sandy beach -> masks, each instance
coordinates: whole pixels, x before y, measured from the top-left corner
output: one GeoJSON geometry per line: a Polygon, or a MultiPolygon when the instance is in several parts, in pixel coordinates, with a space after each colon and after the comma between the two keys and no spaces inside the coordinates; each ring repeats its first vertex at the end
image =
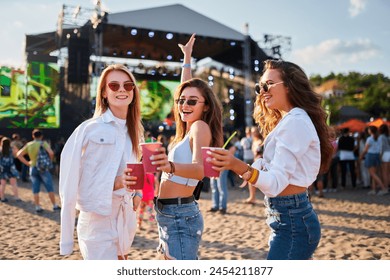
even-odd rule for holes
{"type": "MultiPolygon", "coordinates": [[[[325,198],[312,197],[313,204],[319,216],[322,226],[322,238],[319,246],[315,254],[315,259],[320,260],[390,260],[390,195],[384,196],[367,196],[368,189],[354,189],[348,188],[335,193],[325,193],[325,198]]],[[[268,247],[267,243],[269,231],[265,223],[264,210],[261,193],[257,191],[257,203],[253,205],[244,204],[243,200],[248,197],[248,190],[236,188],[229,188],[228,213],[225,215],[207,212],[211,205],[210,193],[203,192],[199,201],[204,216],[205,228],[201,244],[199,258],[205,260],[261,260],[266,258],[268,247]]],[[[6,190],[8,203],[0,203],[0,260],[75,260],[82,259],[76,242],[74,253],[65,257],[59,255],[60,213],[53,211],[46,193],[42,191],[40,196],[44,212],[40,214],[35,214],[30,183],[20,183],[19,190],[22,202],[15,202],[9,185],[6,190]]],[[[158,234],[155,224],[144,221],[143,228],[137,232],[129,259],[140,260],[157,259],[156,248],[158,244],[158,234]]],[[[58,193],[58,180],[55,179],[56,192],[58,193]]]]}

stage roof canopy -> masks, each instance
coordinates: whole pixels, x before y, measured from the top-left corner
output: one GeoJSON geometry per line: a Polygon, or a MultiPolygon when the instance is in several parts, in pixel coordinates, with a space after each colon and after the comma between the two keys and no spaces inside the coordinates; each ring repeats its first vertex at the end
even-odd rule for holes
{"type": "MultiPolygon", "coordinates": [[[[108,14],[97,29],[92,28],[91,22],[86,23],[82,28],[84,35],[90,38],[91,52],[97,54],[95,50],[95,32],[102,32],[103,44],[102,55],[108,57],[116,57],[179,62],[182,57],[182,53],[177,44],[186,42],[192,33],[196,33],[196,42],[192,56],[198,60],[208,57],[225,64],[239,68],[243,68],[243,49],[246,36],[239,32],[213,20],[182,5],[176,4],[167,6],[124,12],[108,14]]],[[[57,48],[56,42],[56,32],[33,35],[26,35],[26,51],[47,54],[57,48]]],[[[251,50],[251,60],[262,61],[269,58],[253,39],[249,38],[251,50]]],[[[63,47],[67,45],[67,34],[72,35],[73,29],[68,29],[63,31],[61,42],[63,47]]]]}
{"type": "Polygon", "coordinates": [[[110,14],[108,16],[108,24],[119,25],[126,27],[131,27],[170,32],[181,34],[190,34],[195,33],[199,36],[241,41],[244,39],[244,35],[237,31],[215,21],[180,4],[153,8],[118,13],[110,14]]]}

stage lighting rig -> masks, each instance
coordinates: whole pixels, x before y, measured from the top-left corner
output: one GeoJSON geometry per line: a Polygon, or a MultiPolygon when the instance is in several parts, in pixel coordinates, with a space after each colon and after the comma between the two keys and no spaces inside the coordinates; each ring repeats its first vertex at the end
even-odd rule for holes
{"type": "Polygon", "coordinates": [[[279,35],[265,34],[264,33],[263,39],[257,41],[259,45],[268,56],[278,59],[283,59],[284,56],[291,51],[291,37],[279,35]]]}

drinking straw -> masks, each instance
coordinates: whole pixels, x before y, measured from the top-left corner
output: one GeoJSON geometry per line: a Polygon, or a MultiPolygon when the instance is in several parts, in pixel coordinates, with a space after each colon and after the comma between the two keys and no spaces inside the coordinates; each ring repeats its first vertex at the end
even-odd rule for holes
{"type": "Polygon", "coordinates": [[[227,140],[222,147],[223,148],[225,148],[227,145],[236,134],[237,132],[236,130],[227,140]]]}

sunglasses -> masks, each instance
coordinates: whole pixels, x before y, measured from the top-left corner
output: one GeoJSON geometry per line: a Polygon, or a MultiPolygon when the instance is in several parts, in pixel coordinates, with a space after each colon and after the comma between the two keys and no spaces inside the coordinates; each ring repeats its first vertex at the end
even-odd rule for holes
{"type": "MultiPolygon", "coordinates": [[[[120,88],[121,84],[117,82],[110,82],[107,84],[110,89],[114,92],[118,91],[120,88]]],[[[131,91],[135,88],[135,84],[132,82],[125,82],[124,84],[123,82],[123,87],[125,90],[126,91],[131,91]]]]}
{"type": "Polygon", "coordinates": [[[269,84],[265,83],[264,84],[260,83],[259,85],[258,82],[255,86],[255,92],[258,96],[260,94],[261,88],[264,92],[268,92],[270,88],[270,87],[280,84],[284,83],[282,80],[281,82],[269,84]]]}
{"type": "Polygon", "coordinates": [[[184,105],[186,102],[188,106],[194,106],[198,103],[204,103],[206,102],[202,102],[195,99],[176,99],[175,102],[180,105],[184,105]]]}

